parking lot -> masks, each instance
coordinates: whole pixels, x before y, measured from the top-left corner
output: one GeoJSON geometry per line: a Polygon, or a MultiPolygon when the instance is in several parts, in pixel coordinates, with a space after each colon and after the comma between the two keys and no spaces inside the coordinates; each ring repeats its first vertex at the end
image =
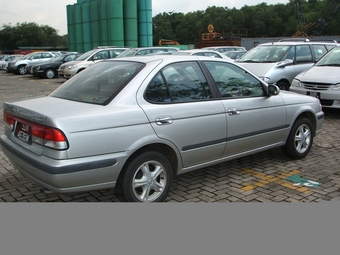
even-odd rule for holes
{"type": "MultiPolygon", "coordinates": [[[[311,151],[306,158],[299,160],[292,160],[283,155],[279,148],[188,173],[175,178],[169,195],[166,202],[305,202],[315,202],[340,200],[340,138],[339,134],[340,120],[340,110],[330,109],[324,109],[325,115],[325,120],[321,134],[316,137],[311,151]]],[[[45,194],[40,186],[33,183],[21,175],[11,164],[0,149],[0,202],[119,202],[113,189],[107,189],[84,193],[62,194],[45,194]]],[[[61,85],[65,80],[60,78],[50,79],[43,79],[35,78],[31,75],[16,75],[0,70],[0,132],[3,133],[4,123],[2,102],[11,100],[45,95],[61,85]]]]}

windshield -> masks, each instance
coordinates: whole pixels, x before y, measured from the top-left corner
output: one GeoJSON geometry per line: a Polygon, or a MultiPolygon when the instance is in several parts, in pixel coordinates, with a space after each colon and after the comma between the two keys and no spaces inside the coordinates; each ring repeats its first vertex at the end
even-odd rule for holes
{"type": "Polygon", "coordinates": [[[99,50],[89,50],[91,51],[86,52],[80,56],[76,59],[77,61],[80,60],[78,61],[86,60],[92,55],[99,50]]]}
{"type": "Polygon", "coordinates": [[[139,50],[137,49],[130,49],[126,50],[118,55],[117,57],[127,57],[132,56],[139,50]]]}
{"type": "Polygon", "coordinates": [[[49,96],[75,101],[94,104],[105,105],[109,103],[130,80],[144,67],[143,63],[124,61],[102,61],[89,67],[84,71],[81,72],[64,83],[58,88],[49,95],[49,96]]]}
{"type": "Polygon", "coordinates": [[[61,62],[65,57],[65,55],[58,55],[60,56],[53,57],[51,60],[51,62],[61,62]]]}
{"type": "Polygon", "coordinates": [[[317,62],[316,66],[340,66],[340,47],[335,47],[337,48],[334,48],[330,51],[322,58],[317,62]]]}
{"type": "Polygon", "coordinates": [[[261,46],[261,45],[251,49],[237,61],[240,62],[261,63],[272,63],[281,61],[287,58],[288,58],[289,48],[290,50],[291,46],[279,45],[281,46],[271,45],[265,45],[261,46]]]}
{"type": "Polygon", "coordinates": [[[30,54],[22,56],[21,59],[22,60],[28,59],[32,54],[33,56],[33,53],[30,53],[30,54]]]}

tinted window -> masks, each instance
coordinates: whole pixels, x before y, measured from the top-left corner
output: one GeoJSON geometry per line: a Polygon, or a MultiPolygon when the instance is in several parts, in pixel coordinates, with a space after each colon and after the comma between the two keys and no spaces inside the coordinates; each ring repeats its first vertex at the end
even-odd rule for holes
{"type": "Polygon", "coordinates": [[[203,73],[196,62],[183,62],[169,65],[162,69],[153,79],[146,90],[145,95],[146,100],[156,103],[183,102],[194,101],[207,99],[211,97],[210,89],[207,82],[204,77],[203,73]]]}
{"type": "Polygon", "coordinates": [[[125,62],[121,61],[113,62],[103,62],[101,61],[83,71],[64,83],[58,88],[50,94],[50,96],[75,101],[104,105],[110,102],[127,83],[143,68],[144,64],[133,62],[125,62]]]}
{"type": "Polygon", "coordinates": [[[109,58],[109,51],[107,50],[102,50],[104,51],[100,51],[93,56],[93,58],[94,60],[107,59],[109,58]]]}
{"type": "Polygon", "coordinates": [[[226,98],[233,97],[248,97],[263,96],[264,94],[261,82],[252,76],[247,72],[241,68],[232,64],[228,63],[212,62],[204,62],[210,72],[220,92],[221,96],[226,98]]]}
{"type": "Polygon", "coordinates": [[[48,53],[42,53],[43,57],[42,55],[42,58],[49,58],[53,57],[52,54],[48,53]]]}
{"type": "Polygon", "coordinates": [[[302,63],[309,63],[313,61],[311,51],[309,45],[299,45],[297,46],[296,47],[296,62],[297,64],[302,63]]]}
{"type": "Polygon", "coordinates": [[[326,52],[327,54],[327,50],[325,46],[326,45],[312,45],[313,52],[315,57],[315,61],[318,61],[326,52]]]}

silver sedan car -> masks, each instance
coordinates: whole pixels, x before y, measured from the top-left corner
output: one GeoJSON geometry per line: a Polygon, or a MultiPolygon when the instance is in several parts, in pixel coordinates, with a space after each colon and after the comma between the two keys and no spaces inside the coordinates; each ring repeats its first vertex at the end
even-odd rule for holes
{"type": "Polygon", "coordinates": [[[323,107],[330,108],[340,108],[340,47],[335,47],[324,56],[312,67],[306,71],[302,72],[295,77],[290,88],[290,90],[294,92],[311,96],[315,97],[319,99],[323,107]]]}
{"type": "Polygon", "coordinates": [[[276,85],[268,85],[250,72],[233,62],[210,57],[192,56],[155,55],[123,58],[102,61],[88,68],[64,83],[48,96],[14,101],[4,103],[4,115],[5,127],[0,142],[3,151],[18,170],[27,177],[48,190],[61,193],[109,188],[115,188],[116,194],[121,201],[152,202],[164,201],[170,191],[173,177],[191,171],[277,147],[282,147],[283,153],[294,159],[304,158],[311,149],[314,136],[320,132],[324,117],[319,99],[286,91],[281,92],[276,85]]]}

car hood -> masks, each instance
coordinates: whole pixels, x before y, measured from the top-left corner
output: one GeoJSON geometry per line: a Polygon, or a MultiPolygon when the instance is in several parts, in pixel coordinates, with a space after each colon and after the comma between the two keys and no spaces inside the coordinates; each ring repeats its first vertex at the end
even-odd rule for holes
{"type": "Polygon", "coordinates": [[[268,71],[269,70],[277,65],[277,63],[252,63],[240,62],[236,62],[236,63],[245,68],[254,74],[258,76],[262,76],[266,74],[268,71]]]}
{"type": "Polygon", "coordinates": [[[340,82],[340,67],[320,66],[314,66],[306,71],[302,72],[295,77],[303,82],[320,82],[324,83],[335,84],[340,82]]]}

